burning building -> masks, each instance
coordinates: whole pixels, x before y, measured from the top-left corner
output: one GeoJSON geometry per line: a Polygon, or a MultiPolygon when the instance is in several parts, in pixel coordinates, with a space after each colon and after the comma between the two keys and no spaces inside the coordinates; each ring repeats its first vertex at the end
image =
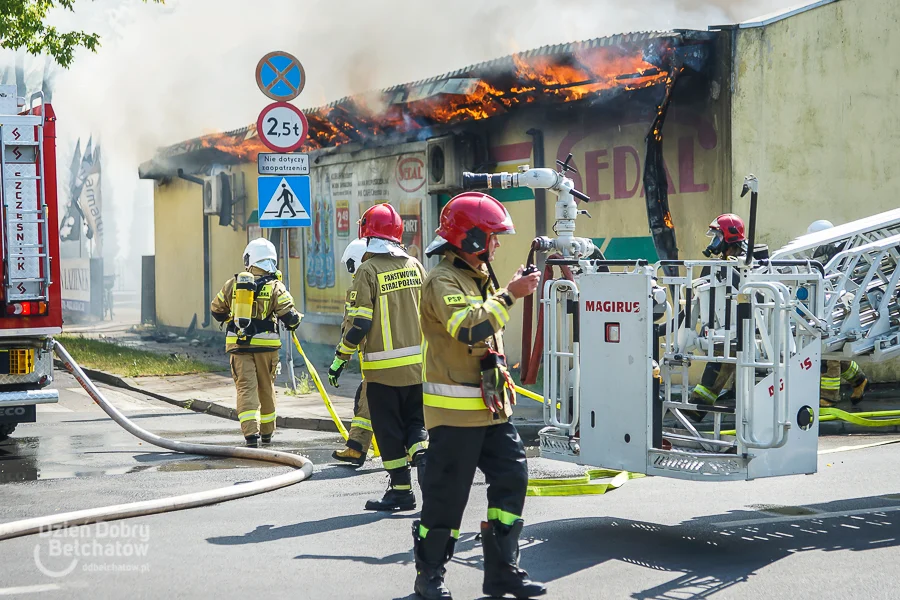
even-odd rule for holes
{"type": "MultiPolygon", "coordinates": [[[[355,236],[358,216],[375,202],[391,202],[404,217],[407,246],[420,257],[434,230],[440,208],[459,188],[462,171],[510,171],[521,165],[548,166],[573,154],[575,186],[592,198],[581,205],[591,216],[579,218],[578,235],[592,237],[608,258],[700,257],[708,222],[722,212],[748,213],[738,194],[744,175],[753,170],[768,191],[782,185],[799,194],[794,176],[827,188],[831,172],[804,162],[802,151],[794,153],[791,135],[798,135],[816,149],[816,136],[832,135],[820,116],[835,112],[823,96],[811,104],[800,96],[819,84],[799,72],[801,54],[810,63],[821,59],[796,40],[810,41],[824,26],[852,23],[854,44],[874,44],[865,33],[873,27],[843,8],[899,12],[886,1],[822,0],[802,9],[744,24],[695,30],[632,33],[545,47],[465,67],[446,74],[305,110],[311,131],[303,149],[311,161],[313,227],[289,231],[291,291],[305,313],[303,337],[330,343],[335,341],[349,276],[338,263],[344,248],[355,236]],[[807,87],[788,86],[788,72],[807,87]],[[781,106],[786,89],[792,106],[781,106]],[[773,45],[792,49],[784,57],[773,45]]],[[[246,241],[262,235],[278,241],[283,231],[258,229],[256,154],[267,151],[252,125],[238,130],[196,138],[162,149],[140,168],[140,177],[156,180],[155,314],[159,325],[186,329],[194,319],[208,327],[210,293],[234,272],[246,241]],[[203,286],[184,286],[184,281],[203,281],[203,286]],[[184,256],[198,257],[185,265],[184,256]]],[[[509,208],[519,234],[504,242],[496,268],[502,280],[524,262],[533,236],[551,233],[554,197],[541,190],[511,189],[491,192],[509,208]]],[[[825,217],[847,222],[859,214],[837,218],[832,208],[840,199],[823,202],[824,211],[801,210],[778,213],[761,208],[760,241],[778,245],[801,233],[810,220],[825,217]]],[[[508,330],[511,363],[517,362],[521,321],[514,316],[508,330]]],[[[828,67],[818,79],[840,77],[839,70],[828,67]]],[[[842,135],[859,137],[847,125],[842,135]]]]}

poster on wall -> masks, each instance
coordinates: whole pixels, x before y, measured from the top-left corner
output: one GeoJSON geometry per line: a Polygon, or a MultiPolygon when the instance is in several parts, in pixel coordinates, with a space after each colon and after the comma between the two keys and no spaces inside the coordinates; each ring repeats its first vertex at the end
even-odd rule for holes
{"type": "Polygon", "coordinates": [[[357,237],[357,223],[363,212],[374,204],[387,202],[396,208],[404,223],[403,242],[411,256],[421,259],[423,253],[422,238],[422,210],[427,197],[425,189],[424,152],[383,157],[364,161],[314,167],[312,174],[313,196],[313,226],[304,231],[304,281],[307,312],[341,315],[343,311],[346,291],[353,280],[340,263],[340,258],[349,243],[357,237]]]}
{"type": "Polygon", "coordinates": [[[85,313],[89,313],[91,306],[91,271],[89,258],[79,258],[75,259],[62,259],[60,265],[62,306],[64,310],[85,313]]]}

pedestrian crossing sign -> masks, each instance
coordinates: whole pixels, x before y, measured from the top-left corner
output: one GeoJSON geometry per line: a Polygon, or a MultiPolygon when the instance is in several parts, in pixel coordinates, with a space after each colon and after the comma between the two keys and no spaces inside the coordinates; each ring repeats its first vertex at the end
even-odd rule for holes
{"type": "Polygon", "coordinates": [[[259,226],[264,228],[311,227],[311,185],[309,176],[258,176],[259,226]]]}

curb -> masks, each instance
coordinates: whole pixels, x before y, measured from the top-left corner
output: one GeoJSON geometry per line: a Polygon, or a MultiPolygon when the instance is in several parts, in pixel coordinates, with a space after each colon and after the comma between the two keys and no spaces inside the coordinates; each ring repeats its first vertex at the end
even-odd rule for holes
{"type": "MultiPolygon", "coordinates": [[[[215,403],[199,400],[190,400],[184,401],[172,398],[131,384],[121,377],[102,371],[81,367],[85,374],[94,381],[142,394],[191,411],[221,417],[237,422],[238,418],[236,410],[215,403]]],[[[276,427],[338,433],[331,419],[323,419],[277,416],[276,421],[276,427]]],[[[54,366],[62,370],[66,370],[58,359],[54,359],[54,366]]],[[[350,430],[350,420],[341,420],[346,429],[350,430]]]]}

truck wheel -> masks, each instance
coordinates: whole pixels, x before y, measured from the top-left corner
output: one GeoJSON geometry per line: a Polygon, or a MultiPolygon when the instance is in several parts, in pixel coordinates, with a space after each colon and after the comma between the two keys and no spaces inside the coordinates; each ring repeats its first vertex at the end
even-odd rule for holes
{"type": "Polygon", "coordinates": [[[5,423],[0,425],[0,442],[5,441],[14,431],[17,425],[16,423],[5,423]]]}

